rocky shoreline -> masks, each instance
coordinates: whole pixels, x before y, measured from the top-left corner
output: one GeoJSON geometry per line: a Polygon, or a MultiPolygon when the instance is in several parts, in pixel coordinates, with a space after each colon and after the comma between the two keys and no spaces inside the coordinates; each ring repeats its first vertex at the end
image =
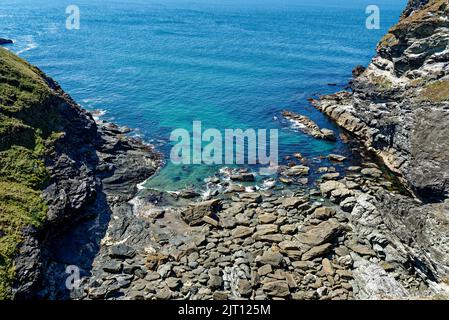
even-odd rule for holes
{"type": "MultiPolygon", "coordinates": [[[[404,299],[445,297],[447,288],[421,272],[405,248],[393,237],[383,213],[378,210],[379,195],[386,197],[402,197],[397,191],[389,191],[391,183],[375,163],[364,163],[362,167],[348,168],[346,176],[338,180],[327,179],[319,184],[317,189],[280,192],[272,190],[245,192],[243,187],[226,177],[211,179],[221,192],[207,198],[190,199],[147,190],[127,204],[120,204],[113,212],[98,252],[92,264],[91,274],[82,279],[79,290],[70,291],[70,298],[75,299],[280,299],[404,299]]],[[[53,298],[61,297],[57,293],[53,298]]]]}
{"type": "MultiPolygon", "coordinates": [[[[208,192],[201,195],[191,189],[168,193],[137,188],[138,184],[151,177],[162,164],[161,157],[148,145],[127,135],[130,130],[97,120],[83,110],[50,79],[41,75],[52,93],[44,107],[56,110],[60,118],[58,139],[44,161],[52,177],[43,192],[49,207],[46,223],[41,230],[27,229],[15,262],[16,274],[13,290],[16,299],[180,299],[253,300],[426,299],[449,299],[449,202],[446,198],[448,151],[440,136],[447,130],[436,124],[445,122],[447,98],[439,95],[437,101],[423,100],[410,92],[425,93],[437,83],[446,81],[448,68],[447,49],[441,44],[447,33],[447,18],[447,1],[411,0],[399,23],[379,45],[379,54],[368,68],[355,70],[350,92],[342,92],[313,101],[316,107],[358,138],[396,174],[410,193],[399,187],[392,173],[362,154],[360,166],[339,167],[347,160],[340,155],[328,155],[335,164],[312,171],[299,153],[291,156],[300,162],[280,167],[279,175],[265,181],[263,188],[247,185],[256,179],[250,171],[225,169],[207,181],[208,192]],[[67,287],[67,267],[76,267],[82,277],[75,287],[67,287]],[[321,176],[314,187],[302,187],[312,173],[321,176]],[[422,122],[424,110],[429,117],[422,122]]],[[[286,116],[305,125],[308,133],[328,140],[332,134],[319,128],[302,116],[288,112],[286,116]]]]}
{"type": "MultiPolygon", "coordinates": [[[[67,274],[66,269],[68,265],[73,265],[80,269],[81,275],[89,274],[93,260],[101,246],[101,241],[110,219],[117,211],[121,212],[130,208],[128,202],[138,193],[138,185],[154,174],[163,162],[160,154],[154,151],[153,146],[144,143],[139,139],[128,137],[129,128],[118,127],[114,124],[99,120],[95,123],[97,130],[97,137],[93,146],[97,157],[92,174],[86,182],[77,177],[77,190],[69,197],[77,199],[81,203],[74,216],[68,217],[68,220],[49,222],[50,226],[45,232],[45,239],[40,245],[41,256],[40,261],[40,268],[32,268],[24,270],[28,277],[32,274],[36,281],[31,291],[17,292],[16,298],[68,299],[66,283],[67,274]],[[89,188],[93,188],[93,196],[89,198],[89,188]]],[[[61,186],[52,185],[44,191],[47,199],[62,199],[53,193],[55,189],[60,191],[61,186]]],[[[61,176],[60,168],[54,168],[58,175],[58,181],[67,181],[67,177],[61,176]]],[[[25,266],[32,266],[28,257],[23,257],[25,266]]],[[[22,274],[23,268],[18,268],[18,275],[22,274]]],[[[21,266],[20,260],[16,260],[16,265],[21,266]]],[[[64,193],[66,195],[66,189],[62,189],[64,193]]]]}
{"type": "MultiPolygon", "coordinates": [[[[112,219],[100,252],[93,264],[93,276],[84,278],[82,288],[73,297],[84,299],[421,299],[448,299],[448,201],[431,202],[426,196],[433,190],[440,192],[445,180],[443,169],[448,154],[443,146],[436,148],[433,143],[425,152],[442,154],[446,157],[435,158],[440,167],[411,162],[407,150],[408,131],[415,125],[408,115],[395,110],[410,110],[403,103],[402,80],[392,72],[413,74],[426,81],[415,83],[411,90],[415,90],[444,77],[447,63],[442,44],[434,39],[444,37],[446,20],[440,19],[448,9],[445,1],[411,1],[399,22],[379,45],[379,55],[367,69],[359,67],[354,72],[355,79],[351,84],[352,91],[324,97],[313,102],[315,106],[364,142],[368,150],[374,151],[418,198],[394,189],[387,173],[374,163],[366,162],[359,167],[348,167],[344,175],[334,174],[332,168],[321,169],[322,179],[315,189],[299,189],[289,192],[249,190],[233,182],[243,179],[228,179],[212,178],[210,182],[222,186],[206,199],[188,200],[149,191],[133,200],[133,214],[117,216],[112,219]],[[405,170],[423,167],[433,169],[430,184],[421,176],[416,179],[410,178],[416,171],[405,170]],[[384,128],[381,124],[388,109],[395,111],[384,128]],[[391,125],[397,119],[409,124],[403,128],[391,125]],[[392,55],[393,64],[400,68],[395,70],[384,55],[392,55]],[[421,49],[414,47],[406,50],[410,43],[421,43],[421,49]],[[431,26],[428,31],[420,32],[421,25],[431,26]],[[408,65],[397,59],[403,53],[408,65]],[[408,162],[413,164],[402,169],[400,165],[408,162]],[[441,177],[443,184],[434,182],[441,177]],[[393,107],[397,100],[401,107],[393,107]],[[434,46],[435,50],[424,49],[434,46]]],[[[283,168],[279,181],[288,184],[308,176],[310,169],[302,164],[283,168]]],[[[284,113],[289,118],[299,120],[309,133],[323,139],[322,131],[299,115],[284,113]]],[[[423,104],[441,117],[438,107],[446,104],[444,100],[423,104]]],[[[435,130],[424,127],[426,135],[435,130]]],[[[427,144],[419,139],[425,149],[427,144]]]]}

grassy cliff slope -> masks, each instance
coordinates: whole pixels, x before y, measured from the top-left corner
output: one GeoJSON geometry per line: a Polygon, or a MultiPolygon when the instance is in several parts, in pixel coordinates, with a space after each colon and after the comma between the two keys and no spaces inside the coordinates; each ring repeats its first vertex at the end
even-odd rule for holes
{"type": "Polygon", "coordinates": [[[0,47],[0,299],[9,298],[11,284],[14,277],[14,264],[12,259],[18,250],[24,228],[39,228],[46,216],[47,206],[41,195],[41,191],[49,181],[49,173],[44,163],[45,154],[51,150],[53,141],[58,136],[53,127],[57,119],[56,113],[45,107],[52,94],[46,79],[42,72],[6,50],[0,47]]]}

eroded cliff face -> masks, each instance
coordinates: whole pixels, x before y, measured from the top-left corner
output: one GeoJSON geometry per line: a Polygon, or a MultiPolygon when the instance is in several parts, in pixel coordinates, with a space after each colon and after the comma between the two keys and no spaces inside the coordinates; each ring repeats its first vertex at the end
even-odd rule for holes
{"type": "Polygon", "coordinates": [[[372,207],[369,215],[358,215],[355,208],[352,214],[356,228],[369,234],[375,226],[368,223],[376,218],[383,226],[380,231],[396,249],[396,253],[388,258],[404,262],[431,281],[446,283],[449,275],[448,247],[449,217],[448,197],[449,193],[449,98],[449,6],[447,0],[410,1],[399,21],[378,44],[377,54],[367,68],[352,81],[351,90],[321,97],[312,103],[342,127],[355,134],[369,150],[374,151],[392,171],[396,173],[417,199],[387,192],[378,192],[369,202],[372,207]]]}
{"type": "MultiPolygon", "coordinates": [[[[32,298],[45,280],[48,269],[53,260],[52,239],[63,233],[67,233],[83,219],[93,219],[105,212],[110,212],[113,205],[130,200],[137,191],[137,184],[152,175],[160,164],[160,157],[151,147],[125,135],[130,131],[108,123],[96,122],[90,113],[84,110],[63,91],[58,84],[37,69],[8,51],[0,47],[0,298],[32,298]]],[[[94,245],[103,237],[99,230],[95,237],[85,230],[86,241],[91,241],[92,251],[98,250],[94,245]]],[[[90,254],[79,252],[84,258],[84,269],[89,270],[90,254]]],[[[63,267],[60,274],[66,273],[63,267]]],[[[62,257],[59,263],[65,263],[62,257]]]]}
{"type": "Polygon", "coordinates": [[[449,6],[447,0],[431,0],[429,1],[410,1],[400,20],[380,42],[377,48],[378,53],[364,72],[351,83],[352,92],[343,92],[324,97],[314,103],[317,107],[332,118],[341,126],[354,133],[363,140],[366,146],[376,152],[384,161],[390,169],[399,174],[410,188],[426,201],[438,200],[448,196],[449,188],[449,143],[447,139],[449,132],[449,110],[449,6]]]}

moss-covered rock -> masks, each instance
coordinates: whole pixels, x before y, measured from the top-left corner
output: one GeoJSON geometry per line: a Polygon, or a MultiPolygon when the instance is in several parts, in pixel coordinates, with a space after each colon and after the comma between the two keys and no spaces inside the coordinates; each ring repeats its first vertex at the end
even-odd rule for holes
{"type": "Polygon", "coordinates": [[[41,192],[28,187],[23,184],[7,181],[0,181],[0,230],[1,234],[0,241],[0,300],[11,298],[11,286],[15,273],[14,264],[12,258],[17,252],[18,246],[22,239],[21,231],[26,227],[32,226],[38,229],[46,217],[47,207],[41,196],[41,192]]]}
{"type": "Polygon", "coordinates": [[[0,48],[0,216],[0,299],[10,298],[11,293],[10,286],[14,277],[14,267],[13,258],[22,240],[22,230],[29,225],[38,228],[45,219],[47,208],[44,200],[41,195],[43,189],[49,181],[49,172],[44,163],[45,155],[54,139],[56,133],[53,129],[54,123],[50,121],[57,117],[56,112],[50,109],[45,110],[46,103],[51,97],[51,90],[42,73],[37,69],[8,51],[0,48]]]}

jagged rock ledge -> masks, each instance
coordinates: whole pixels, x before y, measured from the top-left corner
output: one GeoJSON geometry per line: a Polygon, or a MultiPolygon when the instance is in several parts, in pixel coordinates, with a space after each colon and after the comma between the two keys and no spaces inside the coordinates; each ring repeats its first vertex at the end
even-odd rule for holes
{"type": "Polygon", "coordinates": [[[336,141],[336,137],[333,131],[325,128],[321,129],[316,123],[306,116],[302,115],[289,111],[283,111],[282,116],[293,123],[295,128],[298,128],[307,134],[315,138],[320,139],[332,141],[336,141]]]}
{"type": "Polygon", "coordinates": [[[335,121],[338,125],[355,134],[368,148],[376,153],[390,169],[400,175],[406,185],[424,201],[441,201],[449,196],[449,143],[446,138],[449,133],[449,108],[449,4],[444,0],[421,1],[410,1],[400,20],[381,41],[376,49],[378,53],[369,66],[351,82],[351,91],[346,91],[331,95],[323,96],[312,102],[316,107],[335,121]]]}
{"type": "MultiPolygon", "coordinates": [[[[42,255],[42,268],[47,271],[37,277],[38,281],[28,297],[36,297],[48,299],[68,299],[70,296],[64,280],[67,276],[65,270],[67,266],[73,265],[80,269],[81,275],[90,274],[92,267],[92,262],[102,246],[101,242],[103,238],[111,217],[117,214],[124,215],[127,211],[132,214],[132,207],[128,202],[135,197],[138,191],[138,185],[153,175],[163,163],[161,154],[155,151],[152,145],[146,144],[142,140],[128,136],[130,129],[100,120],[96,120],[97,138],[93,152],[96,152],[96,162],[92,172],[93,184],[82,182],[77,186],[84,186],[88,188],[95,188],[95,195],[88,199],[86,189],[78,187],[75,193],[71,194],[69,198],[81,200],[76,216],[68,216],[65,222],[53,223],[46,231],[45,242],[40,244],[42,255]],[[75,248],[72,243],[78,244],[75,248]]],[[[59,194],[54,194],[52,190],[61,190],[61,184],[70,183],[68,177],[61,175],[60,169],[55,169],[54,174],[59,177],[57,181],[58,186],[51,186],[45,191],[48,199],[60,199],[59,194]]]]}

